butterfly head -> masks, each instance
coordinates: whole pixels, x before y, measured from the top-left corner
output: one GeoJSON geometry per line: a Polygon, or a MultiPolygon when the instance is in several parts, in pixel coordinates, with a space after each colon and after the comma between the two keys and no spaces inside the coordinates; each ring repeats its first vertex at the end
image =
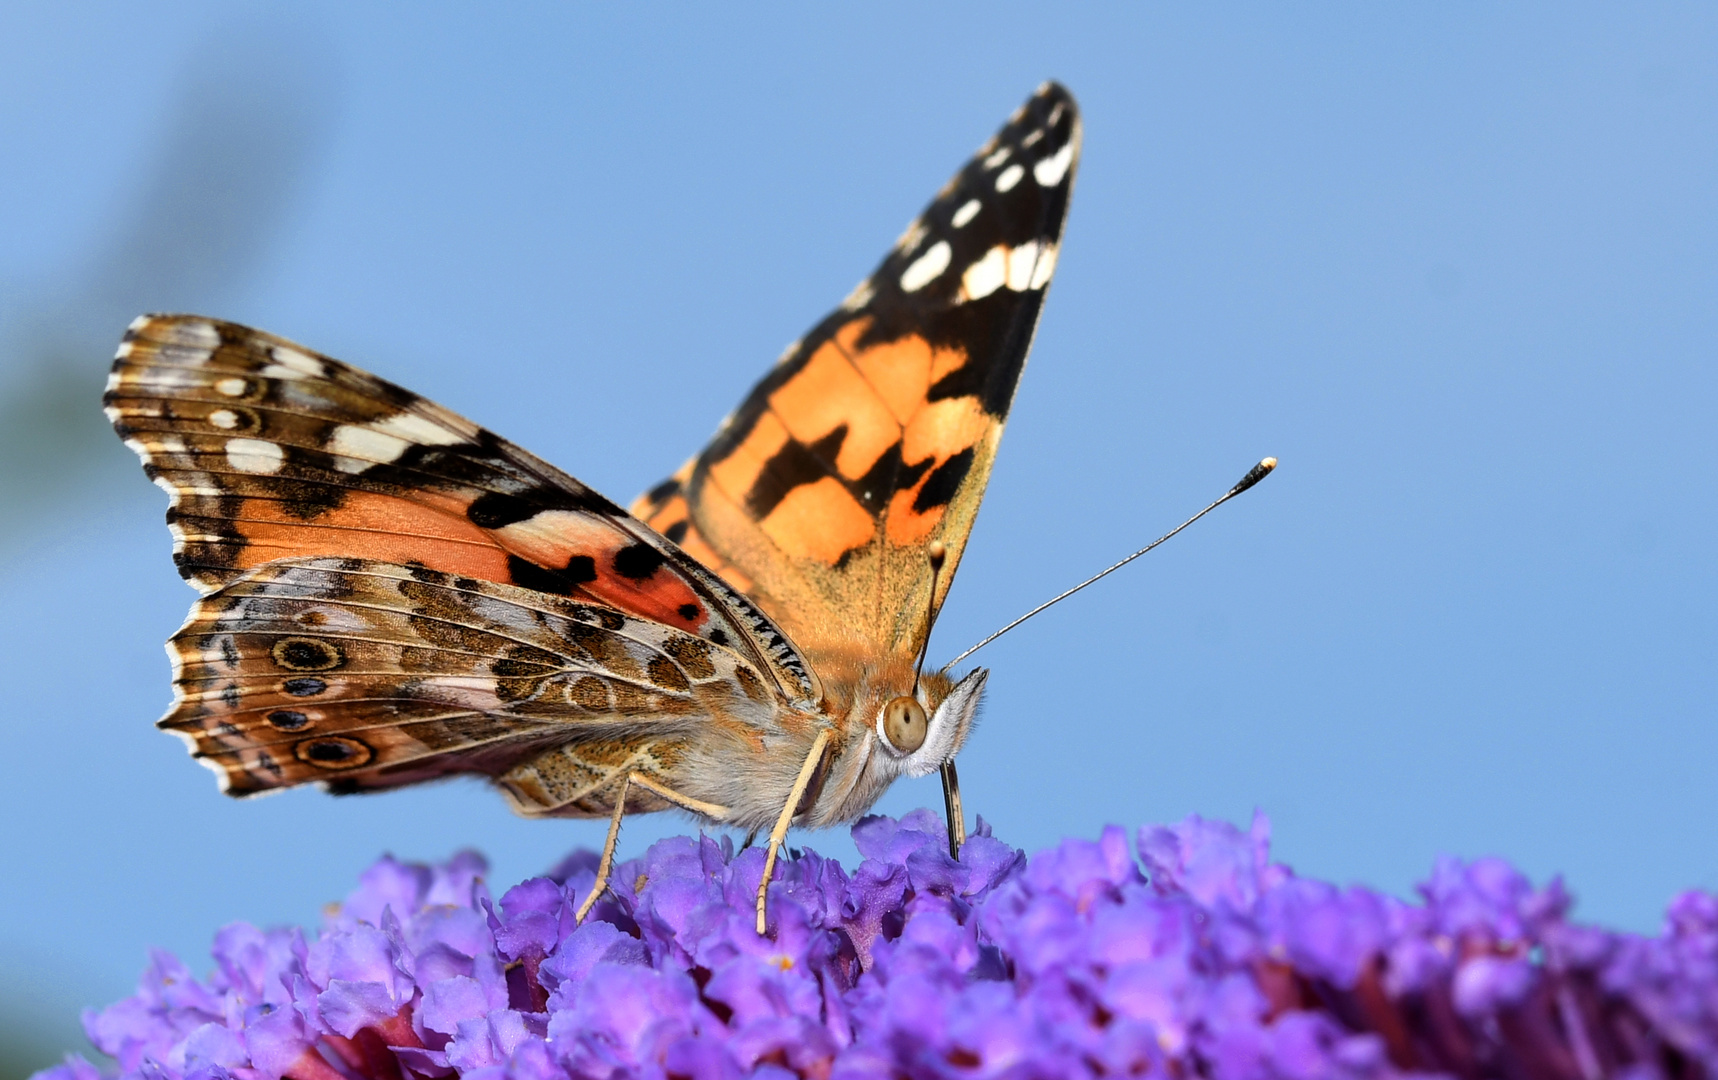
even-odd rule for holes
{"type": "Polygon", "coordinates": [[[959,750],[975,721],[988,671],[980,668],[954,683],[941,673],[922,680],[915,696],[898,696],[885,703],[873,723],[881,753],[874,758],[874,768],[889,770],[893,775],[924,776],[934,772],[959,750]]]}
{"type": "Polygon", "coordinates": [[[956,683],[952,681],[944,670],[924,679],[923,666],[935,612],[936,585],[946,562],[947,550],[942,540],[933,540],[924,549],[931,572],[929,599],[924,616],[924,635],[919,647],[910,692],[887,699],[872,725],[883,752],[883,769],[894,768],[893,776],[902,773],[916,777],[935,771],[958,751],[973,723],[988,671],[978,668],[956,683]]]}

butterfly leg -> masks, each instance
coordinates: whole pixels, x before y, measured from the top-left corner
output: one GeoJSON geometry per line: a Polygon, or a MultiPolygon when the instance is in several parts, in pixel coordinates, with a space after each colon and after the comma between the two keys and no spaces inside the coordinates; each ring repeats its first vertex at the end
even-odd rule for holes
{"type": "Polygon", "coordinates": [[[945,806],[950,855],[954,860],[959,861],[960,851],[966,840],[964,819],[958,777],[952,758],[941,766],[941,775],[945,800],[945,806]]]}
{"type": "Polygon", "coordinates": [[[611,870],[624,810],[626,797],[632,778],[630,774],[621,780],[620,787],[616,797],[609,828],[594,883],[589,894],[575,913],[575,925],[580,924],[600,897],[606,890],[611,870]]]}
{"type": "Polygon", "coordinates": [[[687,797],[637,772],[632,772],[622,779],[616,798],[609,829],[592,890],[575,913],[575,925],[580,924],[607,887],[629,787],[635,784],[687,810],[718,821],[727,816],[728,808],[687,797]]]}
{"type": "Polygon", "coordinates": [[[757,895],[756,920],[757,933],[762,937],[766,931],[766,899],[779,851],[784,841],[794,815],[822,760],[832,733],[826,729],[818,734],[791,790],[768,840],[765,864],[757,895]]]}

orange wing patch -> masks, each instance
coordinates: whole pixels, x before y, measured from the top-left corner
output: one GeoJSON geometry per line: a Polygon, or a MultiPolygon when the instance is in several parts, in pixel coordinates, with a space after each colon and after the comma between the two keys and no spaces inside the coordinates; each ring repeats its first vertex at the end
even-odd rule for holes
{"type": "Polygon", "coordinates": [[[759,525],[765,533],[784,553],[833,566],[850,553],[870,543],[875,532],[875,523],[870,513],[850,494],[845,485],[833,477],[825,477],[812,483],[794,486],[759,525]]]}
{"type": "MultiPolygon", "coordinates": [[[[928,481],[934,493],[939,470],[982,437],[989,423],[952,423],[946,414],[953,402],[926,403],[926,395],[936,380],[961,367],[966,357],[956,349],[934,349],[920,336],[863,347],[859,342],[872,320],[861,317],[840,328],[789,377],[775,386],[743,435],[733,440],[726,454],[705,460],[709,481],[747,511],[781,554],[834,568],[882,535],[897,544],[917,543],[941,517],[940,506],[913,508],[928,481]],[[884,529],[884,521],[902,518],[902,525],[884,529]]],[[[674,522],[690,516],[684,496],[676,491],[660,506],[641,499],[640,516],[668,533],[674,522]]]]}
{"type": "MultiPolygon", "coordinates": [[[[861,481],[876,465],[885,452],[901,438],[901,422],[839,341],[840,334],[815,352],[799,372],[770,395],[769,412],[796,441],[810,448],[830,446],[836,473],[848,481],[861,481]]],[[[855,325],[847,336],[855,336],[859,329],[855,325]]],[[[896,395],[905,406],[904,395],[896,395]]]]}
{"type": "MultiPolygon", "coordinates": [[[[290,510],[285,502],[259,497],[245,499],[241,516],[229,520],[241,543],[231,561],[235,569],[248,569],[276,559],[336,553],[380,561],[421,564],[490,581],[510,581],[506,551],[483,530],[441,508],[362,491],[348,493],[339,507],[309,520],[290,510]]],[[[194,519],[186,515],[178,519],[177,526],[188,533],[194,519]]],[[[214,533],[205,538],[219,544],[224,538],[214,533]]]]}
{"type": "MultiPolygon", "coordinates": [[[[779,455],[791,440],[785,427],[773,413],[763,413],[745,437],[721,460],[710,465],[710,475],[715,484],[736,501],[753,499],[750,493],[766,491],[768,484],[776,479],[774,473],[783,468],[779,455]]],[[[754,500],[760,502],[768,496],[759,495],[754,500]]],[[[780,486],[790,486],[782,480],[780,486]]]]}
{"type": "Polygon", "coordinates": [[[958,349],[934,348],[921,337],[910,337],[864,349],[857,348],[856,339],[867,327],[870,320],[855,320],[836,334],[836,340],[851,357],[855,368],[884,401],[900,424],[905,425],[924,404],[930,386],[967,362],[966,354],[958,349]]]}
{"type": "Polygon", "coordinates": [[[886,522],[886,536],[891,544],[906,546],[928,543],[945,510],[970,471],[981,443],[994,433],[999,438],[1001,423],[985,414],[975,397],[960,397],[927,404],[907,427],[902,442],[902,458],[926,469],[915,485],[897,492],[891,501],[886,522]]]}
{"type": "Polygon", "coordinates": [[[689,504],[682,493],[683,485],[691,470],[691,463],[650,493],[636,499],[631,512],[666,538],[678,545],[683,551],[737,589],[749,593],[754,582],[726,560],[711,546],[691,523],[689,504]]]}

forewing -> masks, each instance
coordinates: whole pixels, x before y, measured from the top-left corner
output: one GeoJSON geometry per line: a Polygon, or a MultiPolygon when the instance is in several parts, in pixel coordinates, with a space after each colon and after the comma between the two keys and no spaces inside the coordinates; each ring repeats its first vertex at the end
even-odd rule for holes
{"type": "Polygon", "coordinates": [[[180,573],[206,594],[275,559],[332,556],[425,566],[442,572],[600,603],[743,651],[794,700],[816,697],[816,683],[793,648],[755,606],[664,538],[589,487],[463,417],[379,378],[286,341],[236,324],[189,316],[148,316],[134,323],[119,351],[104,402],[118,433],[142,458],[147,473],[173,497],[168,517],[180,573]]]}
{"type": "Polygon", "coordinates": [[[603,789],[616,778],[613,768],[657,769],[686,740],[704,735],[713,718],[767,718],[775,700],[758,670],[737,653],[668,626],[589,603],[427,569],[356,559],[325,558],[274,562],[238,577],[196,604],[186,624],[168,643],[175,663],[175,704],[159,725],[187,737],[194,755],[216,771],[226,792],[240,796],[319,780],[342,792],[386,788],[459,772],[501,778],[522,811],[579,816],[604,812],[603,789]],[[568,762],[588,761],[588,775],[564,776],[555,806],[534,805],[505,782],[505,773],[548,748],[564,746],[568,762]]]}
{"type": "Polygon", "coordinates": [[[939,608],[973,523],[1055,264],[1078,157],[1080,130],[1075,103],[1063,87],[1046,83],[948,183],[864,284],[784,355],[722,426],[712,443],[678,472],[634,503],[635,513],[758,601],[809,653],[852,647],[911,657],[924,641],[927,604],[939,608]],[[934,598],[925,547],[935,539],[949,552],[934,598]]]}

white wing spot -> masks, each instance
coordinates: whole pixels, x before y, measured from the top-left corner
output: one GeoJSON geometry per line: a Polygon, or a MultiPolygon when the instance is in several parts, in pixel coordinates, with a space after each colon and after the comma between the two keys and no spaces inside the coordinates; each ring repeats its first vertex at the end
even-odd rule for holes
{"type": "Polygon", "coordinates": [[[407,439],[381,432],[370,426],[358,425],[344,425],[336,429],[324,448],[336,458],[335,465],[340,471],[352,474],[360,473],[374,464],[394,462],[403,454],[410,444],[407,439]]]}
{"type": "Polygon", "coordinates": [[[952,251],[947,241],[939,241],[916,260],[901,274],[900,286],[903,291],[910,293],[916,291],[937,278],[946,270],[952,257],[952,251]]]}
{"type": "Polygon", "coordinates": [[[1045,133],[1043,128],[1033,130],[1021,140],[1021,148],[1030,148],[1042,139],[1045,133]]]}
{"type": "MultiPolygon", "coordinates": [[[[211,351],[220,345],[220,336],[213,326],[203,321],[167,322],[154,326],[154,334],[173,344],[189,346],[211,351]]],[[[133,324],[133,328],[138,329],[152,321],[146,317],[133,324]]]]}
{"type": "Polygon", "coordinates": [[[1027,287],[1034,290],[1042,288],[1048,284],[1055,270],[1058,253],[1057,247],[1053,244],[1045,243],[1033,271],[1031,279],[1027,287]]]}
{"type": "Polygon", "coordinates": [[[977,300],[989,295],[1006,283],[1008,275],[1008,263],[1006,246],[998,245],[993,247],[981,258],[968,267],[961,278],[967,300],[977,300]]]}
{"type": "Polygon", "coordinates": [[[927,231],[921,219],[915,219],[897,241],[896,247],[904,255],[910,255],[922,241],[927,231]]]}
{"type": "Polygon", "coordinates": [[[224,396],[237,397],[242,396],[247,390],[246,380],[234,377],[222,379],[215,383],[215,389],[224,396]]]}
{"type": "Polygon", "coordinates": [[[213,355],[211,350],[180,344],[167,343],[156,346],[156,359],[158,363],[176,365],[186,367],[199,367],[207,363],[213,355]]]}
{"type": "Polygon", "coordinates": [[[369,425],[379,432],[425,445],[453,445],[468,441],[464,435],[453,431],[430,419],[415,413],[401,412],[369,425]]]}
{"type": "Polygon", "coordinates": [[[130,357],[135,348],[135,342],[131,340],[123,340],[116,350],[115,359],[124,359],[130,357]]]}
{"type": "Polygon", "coordinates": [[[183,454],[188,452],[188,447],[182,438],[176,435],[168,434],[162,436],[159,445],[161,451],[174,454],[183,454]]]}
{"type": "Polygon", "coordinates": [[[858,284],[841,304],[842,309],[850,312],[858,310],[869,304],[874,295],[874,289],[869,279],[858,284]]]}
{"type": "Polygon", "coordinates": [[[210,413],[207,418],[210,424],[224,430],[230,430],[238,426],[238,416],[230,410],[221,409],[210,413]]]}
{"type": "Polygon", "coordinates": [[[368,425],[344,425],[336,429],[324,448],[337,458],[335,465],[341,471],[354,474],[362,472],[374,464],[397,461],[411,445],[449,445],[466,441],[462,435],[452,432],[431,420],[413,413],[399,413],[368,425]]]}
{"type": "Polygon", "coordinates": [[[1014,291],[1023,291],[1028,288],[1039,252],[1039,247],[1037,241],[1032,241],[1011,250],[1008,255],[1007,276],[1007,286],[1014,291]]]}
{"type": "Polygon", "coordinates": [[[980,300],[1004,286],[1015,292],[1039,289],[1048,283],[1055,267],[1057,251],[1055,245],[1047,242],[1033,241],[1012,249],[1004,245],[996,245],[965,270],[962,276],[963,300],[980,300]]]}
{"type": "Polygon", "coordinates": [[[207,377],[201,373],[163,365],[148,365],[123,374],[124,383],[135,392],[164,396],[172,396],[184,392],[196,392],[206,385],[207,377]]]}
{"type": "Polygon", "coordinates": [[[1073,142],[1065,143],[1056,154],[1038,161],[1033,168],[1034,177],[1041,186],[1051,187],[1061,182],[1067,172],[1072,161],[1073,142]]]}
{"type": "Polygon", "coordinates": [[[993,169],[1002,163],[1008,157],[1013,148],[1006,146],[1002,146],[983,160],[983,167],[986,169],[993,169]]]}
{"type": "Polygon", "coordinates": [[[108,373],[105,390],[110,392],[119,388],[122,382],[122,375],[117,371],[111,371],[108,373]]]}
{"type": "Polygon", "coordinates": [[[951,223],[954,228],[960,228],[971,221],[981,209],[981,202],[976,199],[971,199],[958,208],[951,219],[951,223]]]}
{"type": "Polygon", "coordinates": [[[997,176],[994,189],[1000,193],[1004,193],[1016,186],[1024,175],[1024,168],[1017,163],[1010,166],[997,176]]]}
{"type": "Polygon", "coordinates": [[[302,374],[320,378],[326,374],[322,363],[300,351],[289,347],[276,345],[270,350],[277,363],[302,374]]]}
{"type": "Polygon", "coordinates": [[[236,438],[227,441],[225,449],[228,462],[233,468],[242,472],[257,474],[272,474],[279,470],[284,460],[284,453],[281,447],[274,443],[255,439],[236,438]]]}

